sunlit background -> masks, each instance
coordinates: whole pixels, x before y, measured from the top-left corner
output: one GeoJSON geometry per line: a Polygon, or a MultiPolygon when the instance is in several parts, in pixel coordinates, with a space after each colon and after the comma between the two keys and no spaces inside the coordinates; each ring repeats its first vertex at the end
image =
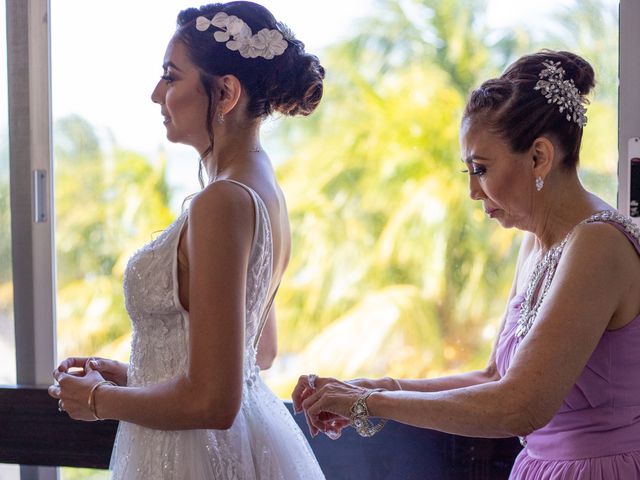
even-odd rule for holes
{"type": "MultiPolygon", "coordinates": [[[[558,0],[514,2],[510,0],[334,0],[319,2],[275,0],[262,2],[319,56],[327,71],[325,98],[312,118],[268,119],[263,128],[263,141],[271,155],[289,205],[294,244],[292,260],[278,295],[279,357],[265,377],[274,390],[286,399],[299,374],[310,372],[347,378],[390,375],[408,377],[435,376],[484,366],[497,330],[511,282],[520,235],[497,227],[467,195],[467,178],[459,172],[458,125],[466,94],[483,79],[494,76],[519,55],[546,47],[572,50],[586,57],[595,67],[599,83],[590,105],[582,155],[582,177],[587,185],[615,205],[617,157],[617,0],[558,0]]],[[[166,44],[174,31],[177,12],[193,4],[183,1],[51,0],[57,278],[58,357],[92,354],[128,360],[131,325],[124,309],[121,278],[129,255],[174,220],[186,196],[197,190],[197,155],[187,147],[167,143],[159,107],[148,98],[160,74],[166,44]]],[[[13,358],[13,325],[9,228],[6,66],[3,60],[0,73],[0,359],[13,358]]],[[[104,478],[105,472],[64,469],[63,478],[104,478]]],[[[0,383],[15,383],[15,364],[0,364],[0,383]]],[[[5,36],[0,34],[0,53],[6,58],[5,36]]],[[[10,478],[5,466],[0,479],[10,478]]]]}

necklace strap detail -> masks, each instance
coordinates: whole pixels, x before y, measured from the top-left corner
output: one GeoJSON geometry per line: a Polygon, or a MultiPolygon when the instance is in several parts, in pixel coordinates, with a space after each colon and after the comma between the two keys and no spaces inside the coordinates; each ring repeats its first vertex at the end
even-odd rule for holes
{"type": "Polygon", "coordinates": [[[640,227],[633,222],[630,218],[612,210],[605,210],[594,214],[573,227],[560,243],[548,251],[536,266],[530,278],[522,305],[520,310],[520,314],[515,332],[515,337],[522,340],[533,326],[539,310],[550,287],[564,249],[571,235],[575,230],[577,226],[588,223],[601,222],[617,223],[640,243],[640,227]],[[538,293],[537,298],[534,303],[535,294],[538,293]]]}

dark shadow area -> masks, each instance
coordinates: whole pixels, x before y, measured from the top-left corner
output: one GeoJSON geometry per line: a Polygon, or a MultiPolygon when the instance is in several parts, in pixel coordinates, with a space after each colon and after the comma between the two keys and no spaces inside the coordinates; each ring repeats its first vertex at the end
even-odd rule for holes
{"type": "MultiPolygon", "coordinates": [[[[333,441],[322,435],[312,438],[308,437],[304,415],[296,415],[295,418],[307,437],[328,480],[411,480],[415,479],[444,480],[494,480],[507,479],[515,457],[521,448],[517,439],[482,439],[451,435],[389,422],[381,432],[370,438],[361,438],[351,429],[346,429],[339,440],[333,441]]],[[[0,387],[0,463],[51,466],[66,466],[90,468],[108,468],[113,442],[117,428],[116,421],[86,422],[73,421],[65,413],[58,412],[56,401],[48,396],[46,389],[23,387],[0,387]]],[[[286,402],[287,406],[291,412],[291,402],[286,402]]]]}

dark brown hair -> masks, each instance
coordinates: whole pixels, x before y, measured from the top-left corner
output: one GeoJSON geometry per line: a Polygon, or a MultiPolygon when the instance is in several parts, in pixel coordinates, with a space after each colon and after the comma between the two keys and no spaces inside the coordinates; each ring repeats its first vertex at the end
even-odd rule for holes
{"type": "Polygon", "coordinates": [[[581,96],[586,96],[595,85],[595,74],[590,64],[580,56],[566,51],[543,50],[537,53],[523,56],[508,67],[500,77],[488,80],[470,94],[463,115],[463,121],[478,119],[486,123],[489,129],[504,138],[514,152],[521,153],[530,148],[536,138],[545,135],[559,143],[565,154],[561,164],[567,168],[576,168],[578,161],[583,129],[577,122],[567,120],[566,112],[560,113],[558,105],[550,103],[540,91],[534,89],[539,79],[540,72],[544,69],[543,62],[559,62],[565,71],[565,79],[573,81],[581,96]]]}
{"type": "Polygon", "coordinates": [[[316,56],[306,53],[302,42],[296,39],[291,31],[284,24],[277,22],[271,13],[264,6],[248,1],[235,1],[227,3],[215,3],[196,8],[190,8],[180,12],[177,19],[177,31],[175,37],[184,43],[191,61],[200,69],[202,85],[209,96],[208,126],[213,121],[212,102],[212,77],[230,74],[236,76],[249,96],[248,110],[251,115],[257,118],[266,116],[275,111],[289,116],[298,115],[309,115],[318,105],[322,97],[325,72],[316,56]],[[248,25],[254,34],[264,28],[280,30],[288,44],[283,54],[268,60],[263,58],[245,58],[237,51],[230,50],[224,43],[214,40],[212,31],[214,27],[204,33],[195,28],[196,17],[203,16],[210,19],[218,12],[224,12],[238,17],[248,25]]]}

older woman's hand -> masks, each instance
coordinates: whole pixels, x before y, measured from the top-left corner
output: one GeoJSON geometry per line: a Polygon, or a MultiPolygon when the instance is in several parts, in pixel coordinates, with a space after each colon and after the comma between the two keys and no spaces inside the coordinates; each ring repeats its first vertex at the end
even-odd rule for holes
{"type": "Polygon", "coordinates": [[[331,378],[316,377],[313,383],[315,388],[311,388],[308,376],[302,376],[293,392],[294,410],[298,412],[304,410],[311,435],[315,436],[320,430],[333,439],[338,438],[342,429],[349,425],[351,407],[365,389],[359,386],[344,382],[331,378]]]}
{"type": "Polygon", "coordinates": [[[66,373],[58,370],[54,372],[54,378],[59,383],[49,386],[48,391],[50,396],[59,400],[59,409],[68,413],[70,417],[77,420],[90,421],[96,420],[94,413],[89,409],[88,400],[93,386],[105,378],[97,371],[92,369],[88,361],[83,375],[71,373],[66,373]]]}

